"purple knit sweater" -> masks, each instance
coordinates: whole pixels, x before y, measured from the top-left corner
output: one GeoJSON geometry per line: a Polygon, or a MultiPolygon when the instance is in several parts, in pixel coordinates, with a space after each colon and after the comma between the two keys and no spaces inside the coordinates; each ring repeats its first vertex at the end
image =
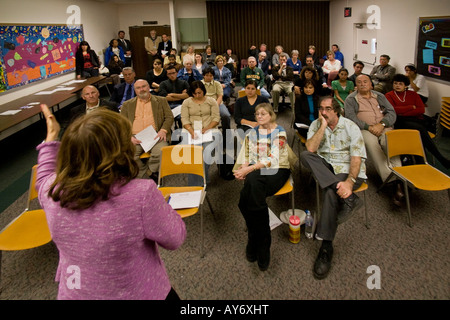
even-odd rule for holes
{"type": "Polygon", "coordinates": [[[171,286],[164,264],[159,255],[158,245],[169,250],[174,250],[181,246],[186,236],[185,224],[178,214],[168,205],[152,180],[134,179],[124,186],[115,185],[113,189],[114,195],[108,200],[99,202],[85,210],[70,210],[62,207],[48,196],[49,187],[55,178],[56,157],[61,143],[55,141],[42,144],[37,147],[38,152],[37,189],[39,193],[39,200],[46,214],[51,235],[59,251],[59,262],[56,279],[59,283],[58,299],[165,299],[170,290],[171,286]]]}

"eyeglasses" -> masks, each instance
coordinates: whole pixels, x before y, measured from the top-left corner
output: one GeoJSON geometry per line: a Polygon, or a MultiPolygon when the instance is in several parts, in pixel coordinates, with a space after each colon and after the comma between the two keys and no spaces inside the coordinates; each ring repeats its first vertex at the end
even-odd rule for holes
{"type": "Polygon", "coordinates": [[[323,108],[325,107],[320,107],[319,110],[321,112],[323,111],[330,112],[334,109],[331,107],[327,107],[323,108]]]}

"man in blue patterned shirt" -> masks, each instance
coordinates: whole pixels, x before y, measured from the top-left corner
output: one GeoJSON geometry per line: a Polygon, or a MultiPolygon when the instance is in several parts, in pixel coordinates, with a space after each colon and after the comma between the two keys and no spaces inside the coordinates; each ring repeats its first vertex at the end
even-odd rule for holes
{"type": "Polygon", "coordinates": [[[307,136],[306,147],[307,151],[301,153],[301,162],[312,172],[323,191],[323,200],[320,220],[317,223],[316,237],[322,241],[322,245],[315,263],[313,273],[318,280],[326,277],[330,269],[333,252],[332,242],[335,236],[338,224],[345,222],[362,206],[362,201],[352,191],[357,189],[367,177],[365,171],[366,152],[363,138],[358,126],[353,121],[341,116],[341,106],[330,96],[324,96],[319,101],[319,118],[311,123],[307,136]]]}

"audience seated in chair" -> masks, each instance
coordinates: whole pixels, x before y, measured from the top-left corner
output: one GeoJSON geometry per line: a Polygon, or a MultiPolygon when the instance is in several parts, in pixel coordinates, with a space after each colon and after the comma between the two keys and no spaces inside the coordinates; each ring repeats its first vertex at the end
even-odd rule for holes
{"type": "Polygon", "coordinates": [[[294,112],[295,94],[293,90],[294,84],[294,77],[293,68],[287,65],[287,61],[288,57],[286,53],[280,53],[279,58],[279,65],[273,67],[272,70],[273,81],[271,93],[273,100],[273,108],[275,112],[278,112],[279,100],[280,95],[283,93],[287,94],[289,97],[292,112],[294,112]]]}
{"type": "Polygon", "coordinates": [[[216,53],[212,52],[212,47],[209,45],[208,44],[205,48],[205,52],[202,53],[203,60],[211,67],[214,67],[215,65],[216,53]]]}
{"type": "Polygon", "coordinates": [[[380,92],[384,94],[392,90],[392,79],[396,72],[396,68],[389,64],[390,58],[388,55],[382,54],[380,57],[380,64],[374,67],[371,71],[370,76],[374,84],[374,90],[380,92]]]}
{"type": "Polygon", "coordinates": [[[134,158],[139,167],[139,178],[149,177],[157,182],[161,153],[161,148],[170,144],[171,138],[171,130],[174,119],[173,114],[166,99],[158,96],[150,94],[150,86],[146,80],[138,79],[135,84],[136,97],[125,102],[121,109],[121,115],[128,119],[132,124],[132,136],[131,140],[135,147],[135,154],[134,158]],[[159,139],[157,143],[149,150],[150,154],[150,158],[144,163],[139,156],[145,152],[141,145],[141,141],[134,136],[151,125],[154,129],[159,139]]]}
{"type": "Polygon", "coordinates": [[[199,71],[195,68],[193,68],[194,63],[194,59],[193,61],[190,56],[186,55],[183,58],[183,68],[178,71],[177,77],[178,79],[186,81],[190,84],[194,81],[197,81],[202,80],[202,76],[199,71]]]}
{"type": "MultiPolygon", "coordinates": [[[[173,109],[181,105],[185,99],[189,98],[189,85],[187,81],[176,78],[178,73],[174,66],[169,66],[166,70],[166,72],[168,79],[160,83],[158,95],[162,97],[165,97],[168,102],[171,109],[173,109]]],[[[181,117],[178,115],[175,119],[175,128],[181,128],[181,117]]]]}
{"type": "Polygon", "coordinates": [[[307,150],[302,152],[300,158],[303,165],[311,171],[321,188],[323,196],[320,217],[317,222],[317,227],[314,236],[322,242],[313,270],[313,274],[316,279],[324,279],[330,271],[333,254],[333,245],[338,229],[338,225],[345,222],[362,206],[362,202],[354,192],[367,178],[365,165],[366,153],[363,137],[357,125],[350,120],[341,116],[340,105],[330,96],[324,96],[319,101],[319,118],[311,123],[305,145],[307,150]]]}
{"type": "Polygon", "coordinates": [[[304,127],[299,127],[295,125],[296,124],[302,124],[308,126],[316,119],[318,118],[318,105],[319,95],[316,94],[315,89],[314,82],[311,80],[306,80],[304,86],[303,86],[301,95],[295,99],[295,112],[294,129],[298,131],[301,136],[306,138],[308,130],[308,128],[304,127]]]}
{"type": "Polygon", "coordinates": [[[113,79],[113,84],[116,85],[120,83],[120,75],[122,71],[125,66],[124,62],[120,60],[120,59],[117,55],[113,55],[107,67],[109,72],[109,76],[113,79]]]}
{"type": "Polygon", "coordinates": [[[396,74],[393,78],[393,90],[385,94],[387,99],[393,106],[397,115],[397,119],[395,123],[395,129],[414,129],[419,131],[424,148],[432,154],[446,169],[450,169],[450,160],[443,156],[429,135],[423,117],[425,111],[425,107],[423,101],[417,93],[408,89],[410,82],[409,78],[402,74],[396,74]]]}
{"type": "Polygon", "coordinates": [[[98,90],[95,86],[91,85],[87,85],[82,89],[81,94],[82,99],[86,102],[81,104],[70,109],[70,114],[68,120],[63,122],[61,126],[61,130],[60,134],[63,135],[67,127],[72,123],[79,117],[91,112],[99,108],[105,108],[115,112],[119,112],[119,110],[116,103],[102,99],[100,99],[100,94],[98,90]]]}
{"type": "Polygon", "coordinates": [[[223,55],[224,59],[225,57],[225,67],[227,67],[232,73],[232,78],[233,78],[237,77],[239,70],[239,59],[237,55],[232,52],[234,51],[230,48],[229,47],[223,55]]]}
{"type": "Polygon", "coordinates": [[[109,100],[116,103],[119,109],[120,109],[123,103],[131,98],[135,97],[134,84],[136,75],[134,70],[130,67],[125,67],[122,72],[124,80],[122,83],[115,85],[113,91],[109,100]]]}
{"type": "Polygon", "coordinates": [[[184,67],[180,64],[182,63],[178,63],[177,59],[179,59],[179,57],[174,55],[175,54],[170,54],[167,58],[168,63],[165,63],[164,68],[164,69],[168,70],[166,69],[170,66],[176,67],[175,68],[177,72],[183,68],[184,67]]]}
{"type": "Polygon", "coordinates": [[[232,75],[230,70],[224,66],[225,64],[225,58],[220,55],[216,57],[215,61],[215,65],[212,69],[214,70],[214,80],[218,81],[221,85],[223,89],[223,99],[225,102],[228,101],[231,95],[232,89],[231,85],[232,75]]]}
{"type": "Polygon", "coordinates": [[[318,74],[316,69],[308,65],[304,67],[303,67],[301,72],[299,76],[299,78],[295,79],[294,86],[294,90],[295,94],[297,97],[301,94],[306,81],[312,81],[313,85],[314,85],[316,94],[321,95],[322,89],[320,82],[319,74],[318,74]]]}
{"type": "Polygon", "coordinates": [[[100,64],[99,59],[97,55],[94,50],[93,51],[87,41],[81,41],[79,45],[75,55],[76,77],[77,79],[93,77],[99,76],[99,70],[100,64]]]}
{"type": "Polygon", "coordinates": [[[342,66],[340,61],[336,59],[335,58],[335,54],[334,52],[330,50],[331,51],[327,51],[327,59],[324,63],[322,68],[326,78],[328,78],[329,73],[333,71],[338,71],[340,70],[342,66]]]}
{"type": "Polygon", "coordinates": [[[169,57],[170,55],[174,55],[175,59],[175,62],[181,65],[181,61],[180,57],[177,53],[177,49],[175,48],[171,48],[168,55],[164,58],[164,67],[171,62],[169,62],[169,57]]]}
{"type": "Polygon", "coordinates": [[[269,103],[269,100],[267,98],[257,94],[257,90],[258,84],[256,80],[252,79],[248,79],[244,86],[245,96],[238,98],[236,101],[234,109],[234,118],[237,128],[246,131],[249,129],[254,128],[257,124],[255,116],[255,110],[256,106],[262,103],[269,103]]]}
{"type": "Polygon", "coordinates": [[[361,61],[355,61],[353,64],[354,73],[349,77],[348,76],[348,80],[352,81],[355,86],[356,84],[356,77],[363,73],[362,72],[365,66],[363,62],[361,61]]]}
{"type": "MultiPolygon", "coordinates": [[[[215,141],[220,141],[220,132],[217,128],[220,123],[220,114],[219,107],[215,99],[206,95],[206,88],[202,81],[195,81],[191,83],[189,92],[191,96],[183,101],[181,109],[181,118],[183,129],[187,130],[186,134],[195,139],[199,134],[203,134],[211,130],[213,135],[213,141],[203,142],[202,145],[204,150],[203,155],[206,181],[207,185],[210,181],[209,169],[214,160],[212,152],[208,146],[215,141]]],[[[195,175],[188,175],[188,186],[203,186],[204,182],[202,177],[195,175]]],[[[182,140],[186,139],[184,136],[182,140]]],[[[187,144],[187,142],[183,142],[182,143],[187,144]]]]}
{"type": "Polygon", "coordinates": [[[312,63],[315,65],[320,67],[320,58],[316,52],[316,47],[313,45],[309,45],[308,48],[307,53],[303,61],[305,64],[306,66],[307,62],[307,58],[310,56],[312,57],[313,61],[312,63]]]}
{"type": "Polygon", "coordinates": [[[261,90],[261,95],[266,98],[268,99],[270,98],[270,94],[268,93],[264,87],[265,83],[265,76],[263,71],[257,67],[257,59],[252,56],[251,56],[247,58],[248,66],[241,70],[240,79],[240,83],[242,87],[245,87],[246,81],[249,79],[253,79],[257,82],[258,86],[259,87],[257,88],[261,90]]]}
{"type": "Polygon", "coordinates": [[[243,181],[244,185],[241,191],[238,205],[246,223],[248,235],[246,250],[246,257],[249,262],[257,262],[259,268],[262,272],[268,269],[270,262],[271,232],[269,221],[269,209],[266,201],[266,197],[273,195],[280,190],[289,178],[290,174],[290,166],[288,153],[287,135],[285,129],[276,123],[276,116],[270,104],[264,103],[256,106],[255,113],[257,126],[250,130],[244,141],[237,159],[234,174],[237,179],[243,181]]]}
{"type": "Polygon", "coordinates": [[[348,95],[352,93],[354,90],[354,85],[352,81],[348,80],[348,70],[344,68],[341,68],[338,74],[336,79],[332,81],[332,89],[334,92],[334,98],[340,105],[342,110],[345,112],[344,107],[344,102],[348,95]]]}
{"type": "Polygon", "coordinates": [[[148,71],[147,71],[145,79],[146,79],[150,86],[151,90],[155,92],[156,94],[159,90],[160,84],[163,81],[168,79],[166,71],[167,70],[162,67],[162,61],[159,59],[154,59],[153,64],[153,68],[148,71]]]}
{"type": "Polygon", "coordinates": [[[115,55],[119,57],[122,62],[125,62],[125,57],[123,49],[119,45],[119,41],[116,39],[112,39],[109,44],[109,46],[106,50],[104,56],[105,62],[104,60],[104,65],[108,67],[111,58],[115,55]]]}
{"type": "Polygon", "coordinates": [[[286,54],[288,59],[290,58],[288,54],[284,52],[284,48],[280,45],[277,45],[275,48],[275,53],[272,57],[272,67],[275,67],[279,65],[280,63],[279,58],[282,53],[286,54]]]}
{"type": "MultiPolygon", "coordinates": [[[[356,78],[356,81],[358,90],[349,95],[345,101],[345,116],[355,122],[361,130],[364,140],[368,156],[374,165],[377,172],[383,182],[387,179],[391,172],[387,163],[386,152],[386,145],[385,132],[393,129],[397,116],[393,107],[382,93],[372,90],[372,83],[369,76],[362,74],[356,78]]],[[[395,182],[395,191],[393,194],[393,204],[400,205],[401,199],[405,196],[397,179],[395,182]]],[[[390,160],[394,166],[401,166],[401,160],[397,157],[390,160]]]]}
{"type": "Polygon", "coordinates": [[[210,66],[203,60],[203,57],[201,53],[195,53],[195,56],[194,67],[199,73],[203,75],[203,70],[210,66]]]}
{"type": "Polygon", "coordinates": [[[293,68],[294,77],[299,77],[299,75],[302,69],[302,64],[300,60],[298,59],[299,55],[299,54],[298,50],[292,50],[291,55],[291,59],[290,57],[287,61],[287,65],[293,68]]]}
{"type": "Polygon", "coordinates": [[[406,75],[409,79],[410,83],[409,90],[412,90],[416,92],[421,98],[424,104],[428,101],[429,93],[429,92],[426,80],[424,76],[419,74],[417,74],[417,70],[415,65],[413,64],[407,64],[404,69],[405,69],[405,73],[406,75]]]}
{"type": "Polygon", "coordinates": [[[258,56],[260,52],[264,52],[266,53],[266,57],[270,64],[271,66],[272,64],[272,55],[270,51],[268,50],[267,49],[267,45],[265,44],[260,44],[259,50],[255,45],[252,45],[248,51],[248,55],[251,56],[255,57],[255,59],[258,59],[258,56]]]}

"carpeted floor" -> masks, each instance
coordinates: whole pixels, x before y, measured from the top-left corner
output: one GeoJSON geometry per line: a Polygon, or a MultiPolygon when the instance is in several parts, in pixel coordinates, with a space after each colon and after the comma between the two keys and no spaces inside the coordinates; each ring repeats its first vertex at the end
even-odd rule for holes
{"type": "MultiPolygon", "coordinates": [[[[446,300],[450,298],[450,257],[448,253],[450,223],[449,210],[449,199],[447,191],[437,192],[411,191],[412,227],[406,224],[406,207],[398,208],[391,203],[388,188],[376,193],[381,183],[371,163],[367,161],[369,189],[366,194],[366,202],[370,223],[370,229],[365,228],[363,211],[339,227],[334,244],[334,254],[331,272],[327,278],[321,281],[313,279],[312,268],[320,245],[319,241],[306,239],[302,228],[301,242],[295,245],[288,241],[288,227],[285,223],[272,231],[271,263],[267,272],[261,272],[255,263],[248,263],[245,257],[246,235],[245,224],[237,206],[242,182],[234,180],[226,181],[219,177],[216,166],[211,167],[211,181],[207,189],[214,213],[209,212],[208,206],[204,207],[204,229],[205,258],[200,258],[200,216],[196,215],[185,219],[188,233],[185,243],[176,251],[160,250],[173,286],[182,299],[191,300],[401,300],[446,300]],[[374,281],[373,265],[379,269],[379,282],[374,281]],[[370,289],[375,282],[380,284],[380,289],[370,289]]],[[[54,244],[50,243],[39,248],[16,252],[3,252],[0,300],[54,300],[57,294],[57,285],[54,280],[59,255],[54,244]]],[[[295,208],[315,210],[315,188],[306,171],[297,168],[295,178],[295,208]]],[[[0,214],[0,229],[25,208],[26,197],[25,193],[0,214]]],[[[268,198],[269,206],[277,216],[290,207],[289,195],[268,198]]],[[[294,132],[290,128],[290,109],[280,111],[278,122],[288,130],[289,142],[294,132]]],[[[299,147],[296,143],[294,151],[299,147]]]]}

